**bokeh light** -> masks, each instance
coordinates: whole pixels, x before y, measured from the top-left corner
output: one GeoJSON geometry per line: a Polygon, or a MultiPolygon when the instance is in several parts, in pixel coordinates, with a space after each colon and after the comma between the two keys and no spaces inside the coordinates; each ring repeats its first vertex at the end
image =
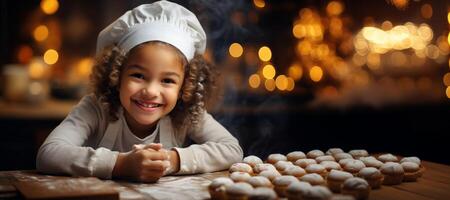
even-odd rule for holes
{"type": "Polygon", "coordinates": [[[249,84],[250,87],[253,88],[258,88],[260,86],[261,82],[260,76],[257,74],[252,74],[249,78],[248,80],[249,84]]]}
{"type": "Polygon", "coordinates": [[[33,51],[31,47],[27,45],[21,45],[19,48],[17,55],[17,58],[19,62],[24,64],[29,62],[31,59],[33,55],[33,51]]]}
{"type": "Polygon", "coordinates": [[[55,13],[58,10],[59,6],[59,2],[56,0],[41,0],[40,6],[42,11],[46,14],[50,15],[55,13]]]}
{"type": "Polygon", "coordinates": [[[241,44],[237,43],[232,43],[234,44],[231,44],[229,48],[229,52],[232,57],[236,58],[240,57],[243,53],[243,48],[241,44]]]}
{"type": "Polygon", "coordinates": [[[295,63],[296,64],[293,64],[289,67],[288,72],[288,76],[292,78],[294,80],[300,80],[303,74],[303,70],[302,68],[299,64],[295,63]]]}
{"type": "Polygon", "coordinates": [[[90,58],[84,58],[80,60],[77,65],[77,75],[81,76],[82,77],[88,77],[91,73],[92,69],[94,65],[94,60],[90,58]]]}
{"type": "Polygon", "coordinates": [[[450,100],[450,87],[449,85],[446,89],[446,94],[447,98],[449,98],[450,100]]]}
{"type": "Polygon", "coordinates": [[[329,2],[326,8],[327,14],[331,16],[335,15],[339,15],[343,12],[344,8],[343,4],[341,2],[337,1],[333,1],[329,2]]]}
{"type": "Polygon", "coordinates": [[[322,78],[323,74],[323,72],[322,68],[318,66],[315,66],[310,69],[310,74],[309,72],[311,80],[315,82],[319,82],[322,78]]]}
{"type": "Polygon", "coordinates": [[[276,86],[275,85],[275,81],[272,79],[267,79],[264,84],[266,89],[269,91],[274,91],[276,86]]]}
{"type": "Polygon", "coordinates": [[[36,27],[33,32],[33,36],[36,41],[40,42],[46,40],[49,34],[49,32],[47,26],[43,25],[39,25],[41,26],[36,27]]]}
{"type": "Polygon", "coordinates": [[[445,74],[443,78],[443,82],[445,86],[450,86],[450,72],[449,72],[445,74]]]}
{"type": "Polygon", "coordinates": [[[429,4],[425,4],[421,6],[421,13],[422,17],[426,19],[430,19],[432,17],[433,13],[433,9],[431,5],[429,4]]]}
{"type": "Polygon", "coordinates": [[[295,87],[295,82],[293,78],[289,77],[287,78],[288,84],[286,90],[288,91],[292,91],[295,87]]]}
{"type": "Polygon", "coordinates": [[[253,0],[253,4],[257,7],[260,8],[264,8],[265,6],[265,1],[263,0],[253,0]]]}
{"type": "Polygon", "coordinates": [[[44,62],[47,64],[51,65],[55,64],[58,60],[59,56],[57,51],[53,49],[51,49],[47,50],[44,54],[44,62]]]}
{"type": "Polygon", "coordinates": [[[270,61],[271,57],[272,57],[272,53],[269,47],[265,46],[264,46],[260,48],[258,52],[258,57],[259,55],[260,60],[267,62],[270,61]]]}
{"type": "Polygon", "coordinates": [[[288,86],[288,80],[286,76],[284,75],[280,75],[276,78],[275,83],[277,88],[282,91],[286,90],[288,86]]]}
{"type": "Polygon", "coordinates": [[[30,63],[28,70],[28,73],[30,77],[30,78],[35,79],[40,79],[44,77],[45,73],[45,67],[46,67],[44,63],[41,60],[35,59],[30,63]]]}
{"type": "Polygon", "coordinates": [[[275,77],[276,73],[275,67],[273,65],[269,64],[263,67],[262,73],[265,79],[273,79],[275,77]]]}

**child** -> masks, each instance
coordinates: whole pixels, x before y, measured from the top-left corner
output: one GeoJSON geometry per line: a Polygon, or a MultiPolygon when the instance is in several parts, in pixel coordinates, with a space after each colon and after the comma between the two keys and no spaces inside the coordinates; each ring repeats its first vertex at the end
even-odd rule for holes
{"type": "Polygon", "coordinates": [[[84,97],[60,125],[53,130],[39,150],[37,157],[37,170],[46,173],[62,173],[77,176],[95,176],[101,178],[123,178],[147,182],[155,182],[162,176],[168,174],[190,174],[216,171],[226,169],[233,163],[241,161],[243,154],[237,140],[205,111],[205,103],[208,99],[213,87],[213,68],[204,61],[203,56],[206,44],[206,35],[195,15],[180,5],[166,1],[160,1],[150,4],[142,5],[126,13],[102,31],[98,36],[97,49],[98,60],[91,76],[94,92],[84,97]],[[196,143],[187,147],[183,145],[190,139],[196,143]]]}

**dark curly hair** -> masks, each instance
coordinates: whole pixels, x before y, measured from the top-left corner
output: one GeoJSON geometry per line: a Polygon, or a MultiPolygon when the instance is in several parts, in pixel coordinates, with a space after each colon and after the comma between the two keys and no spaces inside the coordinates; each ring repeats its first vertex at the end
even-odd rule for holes
{"type": "MultiPolygon", "coordinates": [[[[203,56],[197,55],[188,63],[182,53],[177,50],[183,61],[185,74],[182,87],[180,92],[181,94],[174,109],[169,113],[176,130],[184,128],[194,128],[198,127],[202,116],[206,109],[206,104],[211,102],[212,94],[216,87],[215,77],[218,75],[214,66],[205,60],[203,56]]],[[[118,110],[121,105],[119,96],[120,76],[123,69],[123,64],[126,62],[127,56],[118,46],[112,46],[105,49],[102,54],[97,57],[90,77],[91,81],[91,89],[95,96],[101,103],[104,108],[108,110],[110,122],[118,120],[118,110]]],[[[171,46],[171,45],[163,42],[155,41],[146,43],[156,43],[171,46]]]]}

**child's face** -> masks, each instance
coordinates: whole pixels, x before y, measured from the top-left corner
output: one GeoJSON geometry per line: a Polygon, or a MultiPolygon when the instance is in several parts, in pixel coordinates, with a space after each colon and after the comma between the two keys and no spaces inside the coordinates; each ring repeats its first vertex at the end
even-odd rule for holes
{"type": "Polygon", "coordinates": [[[167,45],[156,44],[152,43],[147,43],[137,47],[130,52],[121,74],[120,91],[120,101],[125,110],[125,116],[129,124],[151,128],[157,123],[160,118],[166,115],[175,107],[184,78],[184,69],[180,58],[175,49],[167,45]]]}

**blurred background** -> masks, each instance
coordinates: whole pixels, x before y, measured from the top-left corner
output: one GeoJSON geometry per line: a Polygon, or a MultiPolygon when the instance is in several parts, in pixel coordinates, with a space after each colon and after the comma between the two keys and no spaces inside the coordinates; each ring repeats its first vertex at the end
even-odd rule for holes
{"type": "MultiPolygon", "coordinates": [[[[247,155],[266,156],[271,153],[286,153],[296,150],[308,151],[314,149],[326,150],[332,147],[339,147],[345,150],[365,149],[373,153],[387,152],[405,156],[418,156],[422,159],[450,165],[447,136],[450,131],[450,63],[449,54],[450,2],[443,0],[268,0],[192,0],[188,1],[175,1],[196,13],[208,35],[207,59],[216,64],[220,71],[220,101],[210,105],[209,111],[238,138],[247,155]]],[[[96,0],[63,1],[53,0],[11,1],[0,1],[0,151],[2,155],[0,170],[34,169],[37,150],[51,130],[59,124],[81,97],[89,92],[89,76],[94,60],[97,34],[126,11],[144,3],[154,2],[140,0],[118,1],[96,0]]]]}

